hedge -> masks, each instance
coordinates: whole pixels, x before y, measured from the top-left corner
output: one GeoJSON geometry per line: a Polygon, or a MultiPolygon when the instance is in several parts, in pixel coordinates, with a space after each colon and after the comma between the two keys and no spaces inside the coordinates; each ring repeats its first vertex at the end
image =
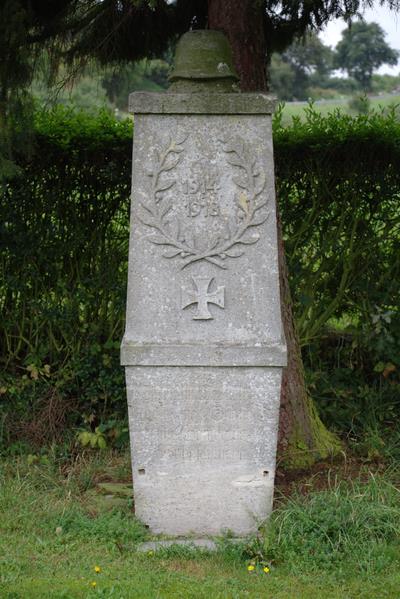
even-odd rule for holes
{"type": "MultiPolygon", "coordinates": [[[[95,409],[104,413],[125,405],[122,372],[118,367],[118,346],[123,333],[127,267],[132,125],[130,121],[116,121],[104,111],[95,117],[60,109],[36,115],[34,150],[29,156],[16,157],[19,173],[4,186],[0,207],[0,310],[0,358],[6,382],[0,389],[10,405],[19,392],[8,380],[25,376],[27,390],[32,381],[46,383],[51,379],[88,414],[95,409]]],[[[399,325],[400,285],[400,124],[393,113],[351,117],[337,113],[323,118],[310,107],[305,120],[294,119],[290,127],[282,128],[279,110],[274,123],[274,138],[278,199],[281,212],[297,324],[305,350],[326,334],[327,328],[345,322],[371,336],[380,328],[374,361],[400,366],[399,325]]]]}

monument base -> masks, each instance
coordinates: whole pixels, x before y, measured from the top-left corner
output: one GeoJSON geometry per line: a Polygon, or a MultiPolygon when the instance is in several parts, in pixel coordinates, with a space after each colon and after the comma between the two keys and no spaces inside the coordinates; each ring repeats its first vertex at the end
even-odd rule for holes
{"type": "Polygon", "coordinates": [[[278,426],[281,375],[281,368],[269,367],[211,367],[127,366],[126,372],[136,515],[155,533],[173,536],[200,536],[219,535],[228,530],[238,537],[254,533],[271,512],[273,494],[276,438],[278,426]]]}
{"type": "Polygon", "coordinates": [[[140,553],[144,553],[160,551],[164,550],[176,545],[190,549],[197,549],[205,551],[216,551],[218,547],[217,543],[211,539],[189,539],[175,538],[177,539],[169,540],[148,541],[139,544],[136,549],[140,553]]]}

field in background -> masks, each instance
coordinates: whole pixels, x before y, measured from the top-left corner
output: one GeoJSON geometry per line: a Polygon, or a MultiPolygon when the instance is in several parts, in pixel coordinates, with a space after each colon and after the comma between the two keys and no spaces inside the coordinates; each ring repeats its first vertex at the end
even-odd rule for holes
{"type": "MultiPolygon", "coordinates": [[[[346,98],[334,100],[323,100],[315,101],[313,104],[315,110],[324,116],[338,109],[343,113],[353,115],[356,113],[350,109],[349,106],[350,97],[346,97],[346,98]]],[[[387,95],[385,96],[378,96],[370,98],[370,109],[380,111],[381,109],[385,109],[396,106],[400,115],[400,95],[387,95]]],[[[283,117],[283,124],[290,124],[292,117],[304,117],[304,111],[310,104],[306,102],[284,102],[283,117]]]]}

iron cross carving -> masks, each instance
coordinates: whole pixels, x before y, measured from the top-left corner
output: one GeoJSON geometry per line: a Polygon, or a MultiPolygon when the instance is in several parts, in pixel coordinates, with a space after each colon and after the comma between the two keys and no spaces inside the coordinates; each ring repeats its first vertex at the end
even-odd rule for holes
{"type": "Polygon", "coordinates": [[[195,289],[194,291],[182,290],[182,309],[194,304],[197,304],[197,311],[193,317],[196,320],[208,320],[213,318],[208,309],[208,304],[212,303],[224,309],[224,296],[225,286],[220,286],[214,291],[209,293],[210,286],[214,278],[197,276],[192,278],[195,289]]]}

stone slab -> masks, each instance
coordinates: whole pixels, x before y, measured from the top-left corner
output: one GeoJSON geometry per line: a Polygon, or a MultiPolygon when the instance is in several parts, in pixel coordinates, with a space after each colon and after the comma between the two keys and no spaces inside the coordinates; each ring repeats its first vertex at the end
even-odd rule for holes
{"type": "Polygon", "coordinates": [[[193,548],[203,550],[216,551],[218,548],[216,542],[211,539],[176,539],[172,540],[166,540],[150,541],[142,543],[137,546],[137,552],[146,553],[150,551],[154,552],[168,548],[177,545],[191,549],[193,548]]]}
{"type": "Polygon", "coordinates": [[[276,103],[276,98],[267,94],[254,92],[254,93],[201,93],[137,92],[133,92],[129,97],[129,112],[136,114],[204,114],[208,115],[217,114],[227,115],[232,114],[273,114],[276,103]]]}
{"type": "Polygon", "coordinates": [[[133,188],[126,330],[122,348],[123,364],[206,365],[207,360],[215,365],[283,365],[285,353],[281,322],[277,253],[271,118],[258,116],[209,116],[139,115],[135,122],[135,140],[133,162],[133,188]],[[207,347],[215,348],[207,358],[207,347]]]}
{"type": "Polygon", "coordinates": [[[217,535],[229,530],[238,536],[254,533],[269,513],[272,505],[281,372],[281,368],[243,368],[127,367],[126,372],[136,515],[155,533],[171,535],[217,535]]]}
{"type": "Polygon", "coordinates": [[[282,332],[279,287],[271,116],[271,98],[259,94],[170,94],[134,94],[135,125],[126,330],[120,354],[126,373],[136,514],[156,533],[182,537],[219,535],[229,529],[236,537],[254,533],[270,512],[272,505],[282,366],[286,363],[286,350],[282,332]]]}
{"type": "Polygon", "coordinates": [[[271,366],[282,367],[286,365],[286,346],[283,344],[251,346],[239,345],[197,345],[181,344],[177,345],[136,344],[126,336],[121,351],[121,364],[126,365],[135,364],[145,366],[177,365],[186,366],[210,366],[214,367],[225,366],[271,366]]]}

